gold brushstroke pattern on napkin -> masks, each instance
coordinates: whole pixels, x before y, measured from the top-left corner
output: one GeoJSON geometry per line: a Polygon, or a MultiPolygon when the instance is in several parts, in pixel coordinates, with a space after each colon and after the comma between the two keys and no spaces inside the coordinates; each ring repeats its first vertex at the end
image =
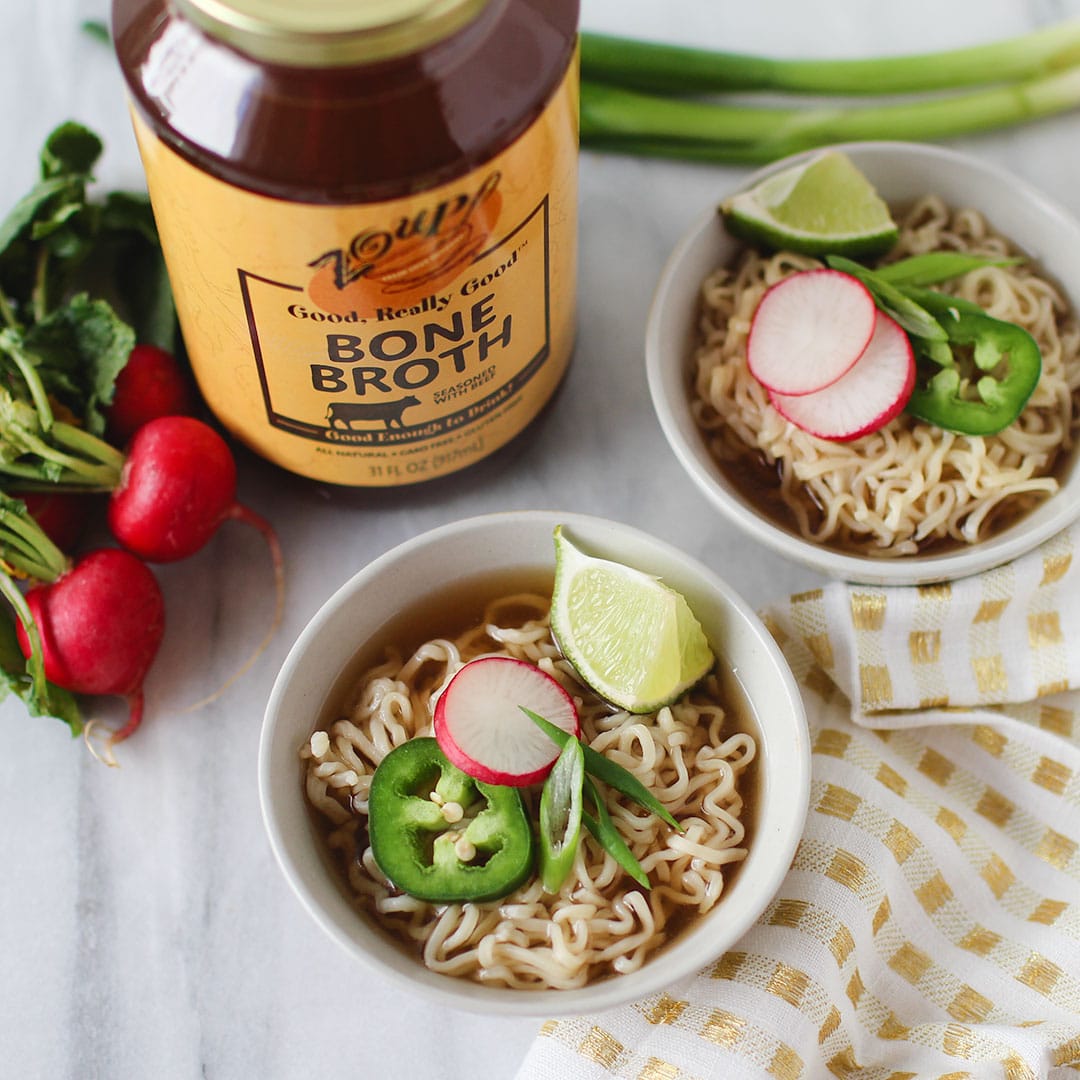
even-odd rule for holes
{"type": "Polygon", "coordinates": [[[1080,689],[1080,561],[1074,566],[1072,533],[1064,533],[1015,563],[950,585],[900,589],[834,584],[793,597],[764,615],[805,691],[813,756],[809,816],[789,874],[751,932],[696,976],[630,1007],[546,1023],[519,1073],[519,1080],[620,1077],[635,1080],[864,1078],[868,1080],[1027,1080],[1080,1074],[1080,689]]]}

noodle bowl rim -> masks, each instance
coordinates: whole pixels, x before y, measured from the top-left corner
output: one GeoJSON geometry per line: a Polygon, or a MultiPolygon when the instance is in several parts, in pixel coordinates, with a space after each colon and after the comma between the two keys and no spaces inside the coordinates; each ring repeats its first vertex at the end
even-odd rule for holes
{"type": "MultiPolygon", "coordinates": [[[[690,371],[697,331],[700,288],[708,273],[733,261],[740,244],[726,233],[714,205],[701,213],[681,237],[661,271],[648,315],[645,346],[647,378],[654,411],[675,458],[714,507],[742,531],[780,555],[837,579],[872,585],[924,585],[962,578],[992,568],[1030,551],[1080,518],[1080,448],[1075,448],[1059,491],[998,535],[953,552],[882,559],[835,551],[802,537],[769,520],[737,492],[712,458],[691,412],[690,371]]],[[[985,214],[991,225],[1028,252],[1063,287],[1074,307],[1080,304],[1080,221],[1028,182],[1002,168],[948,148],[906,142],[860,142],[833,146],[851,157],[889,202],[909,200],[924,194],[938,194],[954,205],[969,205],[985,214]],[[1009,227],[1026,220],[1029,227],[1009,227]]],[[[777,171],[788,168],[821,152],[817,150],[782,159],[750,175],[738,189],[750,188],[777,171]]]]}
{"type": "Polygon", "coordinates": [[[627,525],[584,515],[526,511],[491,514],[451,523],[404,542],[368,564],[332,595],[300,634],[282,666],[268,700],[260,740],[258,772],[260,801],[266,831],[278,865],[308,914],[350,955],[428,998],[456,1008],[519,1016],[569,1015],[635,1000],[694,973],[728,948],[747,930],[779,889],[801,834],[809,799],[810,751],[804,708],[795,679],[776,643],[753,611],[726,582],[686,554],[627,525]],[[350,905],[318,847],[301,780],[297,750],[312,731],[331,688],[351,659],[393,614],[449,578],[451,565],[460,578],[480,571],[531,570],[553,561],[552,530],[560,522],[585,545],[659,575],[686,594],[718,651],[734,668],[753,711],[759,747],[758,796],[748,855],[732,885],[715,907],[648,959],[640,969],[569,990],[519,990],[484,985],[432,972],[389,940],[350,905]]]}

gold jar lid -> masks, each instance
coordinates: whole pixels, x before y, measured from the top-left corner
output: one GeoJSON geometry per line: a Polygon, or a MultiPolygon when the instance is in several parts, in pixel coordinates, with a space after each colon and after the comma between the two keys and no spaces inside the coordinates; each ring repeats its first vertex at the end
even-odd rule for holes
{"type": "Polygon", "coordinates": [[[424,48],[455,33],[473,19],[491,0],[174,0],[184,15],[208,34],[242,52],[268,62],[300,66],[342,66],[384,59],[424,48]]]}

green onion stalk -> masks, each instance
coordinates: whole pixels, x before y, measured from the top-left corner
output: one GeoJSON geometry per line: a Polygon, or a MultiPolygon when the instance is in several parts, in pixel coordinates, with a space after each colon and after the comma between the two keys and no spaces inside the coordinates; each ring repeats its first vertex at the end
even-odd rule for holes
{"type": "Polygon", "coordinates": [[[945,52],[861,60],[776,60],[583,33],[582,38],[581,136],[583,145],[599,150],[717,162],[764,162],[828,143],[877,139],[930,141],[1020,124],[1080,106],[1080,19],[1071,21],[1011,40],[945,52]],[[762,90],[829,96],[902,94],[921,95],[893,102],[846,105],[823,103],[760,106],[703,99],[701,95],[762,90]]]}
{"type": "Polygon", "coordinates": [[[1080,18],[1007,40],[935,53],[856,59],[778,59],[649,42],[588,32],[581,34],[581,61],[583,74],[587,79],[662,94],[703,94],[742,91],[772,91],[826,95],[913,93],[1039,78],[1080,64],[1080,18]]]}

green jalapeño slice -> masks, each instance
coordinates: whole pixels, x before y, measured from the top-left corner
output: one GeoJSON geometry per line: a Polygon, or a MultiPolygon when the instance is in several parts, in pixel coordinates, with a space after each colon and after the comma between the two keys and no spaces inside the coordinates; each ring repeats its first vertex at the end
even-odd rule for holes
{"type": "Polygon", "coordinates": [[[1039,382],[1043,365],[1039,345],[1023,327],[993,318],[972,303],[928,290],[910,289],[906,292],[936,317],[948,336],[944,349],[939,342],[921,350],[919,378],[906,407],[910,414],[944,429],[966,435],[992,435],[1004,430],[1017,419],[1039,382]],[[952,345],[970,347],[970,371],[965,375],[953,353],[952,345]]]}
{"type": "Polygon", "coordinates": [[[400,745],[383,759],[373,776],[369,797],[369,836],[375,862],[395,886],[417,899],[435,903],[495,900],[509,894],[529,877],[534,868],[533,831],[519,790],[475,781],[448,761],[434,738],[417,738],[400,745]]]}

